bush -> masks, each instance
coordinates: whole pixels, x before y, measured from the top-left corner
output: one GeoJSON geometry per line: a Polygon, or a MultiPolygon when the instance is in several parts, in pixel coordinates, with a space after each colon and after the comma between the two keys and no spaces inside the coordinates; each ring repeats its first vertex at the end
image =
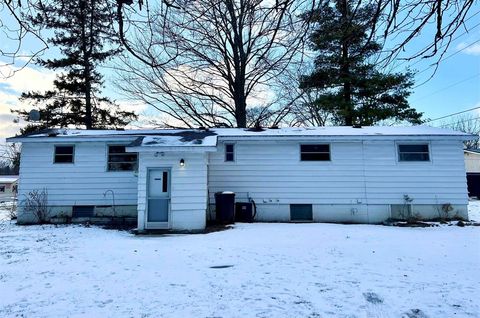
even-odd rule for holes
{"type": "Polygon", "coordinates": [[[22,201],[22,207],[25,213],[29,213],[33,214],[36,218],[36,222],[40,224],[44,224],[48,222],[50,214],[50,210],[48,207],[48,193],[46,188],[40,190],[33,190],[28,193],[25,197],[26,197],[24,201],[22,201]]]}

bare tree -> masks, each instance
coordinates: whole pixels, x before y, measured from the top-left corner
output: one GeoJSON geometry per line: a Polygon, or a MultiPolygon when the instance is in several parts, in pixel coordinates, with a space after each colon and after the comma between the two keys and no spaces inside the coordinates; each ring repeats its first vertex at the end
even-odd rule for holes
{"type": "MultiPolygon", "coordinates": [[[[451,121],[442,123],[440,127],[456,130],[475,135],[480,136],[480,118],[476,115],[465,115],[461,116],[454,117],[451,121]]],[[[480,140],[470,140],[463,143],[467,149],[480,149],[480,140]]]]}
{"type": "Polygon", "coordinates": [[[478,0],[376,0],[377,4],[378,20],[379,24],[378,29],[382,30],[385,39],[389,38],[394,39],[394,44],[390,49],[387,60],[391,60],[402,55],[404,60],[408,61],[419,58],[428,58],[437,57],[434,65],[438,66],[438,64],[442,59],[453,41],[468,32],[472,26],[468,23],[472,17],[478,14],[478,0]],[[407,45],[422,35],[425,44],[417,51],[413,53],[403,54],[407,45]],[[431,34],[429,39],[425,40],[425,34],[431,34]]]}
{"type": "Polygon", "coordinates": [[[145,32],[136,34],[129,47],[137,60],[125,58],[118,83],[122,90],[165,113],[172,117],[177,126],[230,126],[244,127],[277,115],[277,123],[292,100],[285,100],[279,88],[283,85],[278,79],[293,65],[300,62],[302,56],[297,54],[304,43],[305,35],[305,22],[297,16],[306,8],[307,2],[291,0],[272,1],[266,0],[206,0],[190,1],[175,1],[176,7],[163,7],[149,8],[146,3],[145,32]],[[248,114],[247,105],[257,110],[248,114]]]}
{"type": "Polygon", "coordinates": [[[0,165],[3,166],[4,170],[8,171],[8,174],[18,174],[19,172],[20,160],[21,148],[20,144],[0,144],[0,165]]]}
{"type": "Polygon", "coordinates": [[[0,55],[3,59],[0,62],[0,76],[5,77],[11,76],[17,71],[22,69],[26,66],[34,59],[46,51],[49,47],[46,41],[41,34],[40,29],[30,24],[25,17],[30,14],[35,10],[35,0],[0,0],[0,11],[5,17],[9,16],[8,20],[3,20],[0,16],[0,55]],[[20,65],[19,68],[6,67],[20,65]],[[27,46],[25,42],[29,42],[27,46]]]}

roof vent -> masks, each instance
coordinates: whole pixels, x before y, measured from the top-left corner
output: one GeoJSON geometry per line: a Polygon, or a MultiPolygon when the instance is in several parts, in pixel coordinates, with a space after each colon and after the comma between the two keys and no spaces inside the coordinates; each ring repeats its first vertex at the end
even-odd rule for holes
{"type": "Polygon", "coordinates": [[[118,127],[114,129],[117,131],[123,131],[126,129],[118,127]]]}
{"type": "Polygon", "coordinates": [[[52,131],[48,132],[47,136],[50,137],[55,137],[59,135],[60,134],[56,131],[52,131]]]}
{"type": "Polygon", "coordinates": [[[355,124],[351,127],[358,129],[362,128],[362,125],[358,124],[355,124]]]}

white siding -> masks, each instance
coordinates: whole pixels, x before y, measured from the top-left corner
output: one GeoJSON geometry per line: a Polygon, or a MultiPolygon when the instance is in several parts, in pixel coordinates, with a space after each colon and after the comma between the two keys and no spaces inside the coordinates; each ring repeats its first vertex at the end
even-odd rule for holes
{"type": "Polygon", "coordinates": [[[140,153],[139,157],[138,208],[138,228],[143,231],[145,224],[147,181],[147,170],[150,168],[167,168],[171,169],[171,179],[170,224],[170,228],[177,230],[199,230],[205,228],[206,220],[207,194],[207,169],[206,154],[202,153],[177,153],[173,154],[168,152],[161,156],[156,157],[151,153],[140,153]],[[179,162],[182,157],[185,161],[185,167],[180,167],[179,162]]]}
{"type": "Polygon", "coordinates": [[[466,170],[467,172],[472,173],[480,173],[480,154],[476,154],[467,152],[465,152],[464,155],[466,170]]]}
{"type": "MultiPolygon", "coordinates": [[[[430,141],[430,162],[397,162],[397,144],[402,142],[364,142],[366,187],[367,191],[367,203],[372,204],[404,204],[403,196],[407,195],[414,200],[411,204],[467,204],[468,200],[466,185],[466,177],[463,159],[463,146],[461,141],[430,141]]],[[[408,143],[413,141],[404,141],[408,143]]]]}
{"type": "Polygon", "coordinates": [[[54,143],[35,144],[31,143],[24,143],[22,147],[19,188],[19,200],[22,200],[29,191],[47,188],[49,205],[54,206],[95,205],[111,205],[113,200],[110,192],[105,198],[103,194],[107,189],[115,192],[115,205],[137,205],[137,178],[134,172],[130,171],[122,172],[106,172],[107,148],[107,143],[103,142],[75,143],[75,156],[73,164],[53,164],[54,148],[54,143]]]}
{"type": "Polygon", "coordinates": [[[300,141],[264,142],[236,141],[235,146],[235,162],[224,162],[224,143],[219,143],[219,151],[210,154],[209,177],[209,193],[227,190],[237,192],[241,198],[252,197],[259,206],[259,218],[266,220],[288,220],[288,205],[293,203],[314,204],[314,219],[334,221],[335,217],[347,213],[348,216],[341,216],[341,221],[353,221],[364,222],[369,219],[377,221],[389,217],[389,204],[404,204],[404,194],[413,199],[413,204],[446,204],[467,205],[466,181],[461,141],[430,141],[431,162],[398,162],[396,141],[331,142],[331,161],[326,162],[322,161],[304,162],[300,161],[300,141]],[[336,216],[328,215],[331,210],[336,216]]]}

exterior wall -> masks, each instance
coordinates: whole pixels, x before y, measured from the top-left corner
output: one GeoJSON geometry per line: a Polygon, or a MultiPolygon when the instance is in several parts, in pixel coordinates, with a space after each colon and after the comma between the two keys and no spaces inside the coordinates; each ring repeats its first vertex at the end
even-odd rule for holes
{"type": "Polygon", "coordinates": [[[22,201],[30,191],[48,189],[48,204],[51,210],[51,217],[60,216],[70,217],[72,212],[72,205],[92,205],[99,206],[96,210],[97,215],[105,215],[110,206],[112,215],[113,196],[110,191],[104,196],[105,191],[112,190],[115,194],[115,202],[117,215],[131,216],[136,217],[137,193],[137,177],[134,171],[111,172],[107,171],[107,145],[112,143],[100,142],[89,142],[65,143],[70,145],[75,143],[75,155],[73,164],[53,164],[54,146],[59,143],[23,143],[22,148],[18,194],[19,204],[18,219],[20,223],[34,222],[35,220],[32,215],[28,215],[22,211],[22,201]]]}
{"type": "MultiPolygon", "coordinates": [[[[435,140],[429,142],[431,162],[397,162],[397,141],[330,142],[331,148],[331,161],[300,162],[299,141],[265,142],[239,141],[235,142],[235,162],[224,162],[224,142],[229,142],[224,139],[219,144],[219,151],[210,154],[209,177],[209,190],[212,194],[218,191],[233,191],[243,200],[251,197],[257,204],[257,221],[290,221],[289,204],[313,204],[313,221],[372,223],[382,222],[391,216],[390,208],[391,204],[405,204],[404,195],[410,197],[421,217],[432,218],[432,205],[437,207],[447,203],[454,206],[458,215],[467,219],[467,206],[468,202],[462,146],[461,141],[447,141],[435,140]]],[[[324,143],[329,141],[319,139],[316,143],[324,143]]]]}
{"type": "Polygon", "coordinates": [[[4,201],[4,200],[8,201],[13,200],[13,199],[16,195],[16,193],[17,192],[13,191],[17,184],[16,180],[15,182],[0,182],[0,187],[4,187],[4,192],[0,191],[0,201],[4,201]]]}
{"type": "Polygon", "coordinates": [[[155,157],[153,153],[139,153],[139,160],[138,191],[138,230],[145,230],[145,224],[147,204],[147,172],[149,168],[169,168],[171,172],[171,192],[169,222],[169,228],[176,230],[201,230],[205,228],[206,224],[207,192],[207,155],[203,153],[166,153],[162,156],[155,157]],[[181,167],[178,162],[183,158],[185,161],[185,166],[181,167]]]}
{"type": "Polygon", "coordinates": [[[476,154],[467,152],[464,152],[465,166],[467,174],[468,173],[480,173],[480,154],[476,154]]]}

